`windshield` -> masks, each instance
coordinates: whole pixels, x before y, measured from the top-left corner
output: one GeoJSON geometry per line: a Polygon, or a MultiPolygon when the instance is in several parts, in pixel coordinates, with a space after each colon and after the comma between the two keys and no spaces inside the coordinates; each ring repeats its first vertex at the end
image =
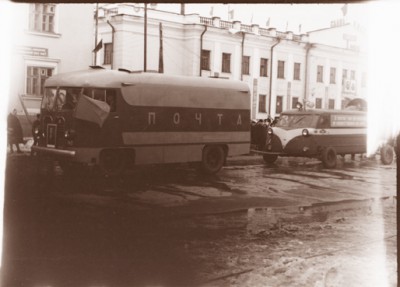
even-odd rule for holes
{"type": "Polygon", "coordinates": [[[43,98],[41,108],[50,111],[54,111],[71,110],[75,109],[77,103],[82,90],[82,88],[59,88],[58,90],[55,88],[46,88],[45,94],[43,98]]]}
{"type": "Polygon", "coordinates": [[[292,115],[285,114],[281,115],[276,125],[275,126],[277,127],[293,129],[300,128],[306,128],[315,127],[318,117],[318,115],[292,115]]]}
{"type": "Polygon", "coordinates": [[[41,108],[50,111],[66,111],[75,109],[79,99],[82,95],[86,96],[95,100],[107,103],[110,107],[111,112],[116,112],[116,93],[115,89],[92,88],[70,87],[61,87],[59,88],[46,88],[46,91],[42,101],[41,108]]]}

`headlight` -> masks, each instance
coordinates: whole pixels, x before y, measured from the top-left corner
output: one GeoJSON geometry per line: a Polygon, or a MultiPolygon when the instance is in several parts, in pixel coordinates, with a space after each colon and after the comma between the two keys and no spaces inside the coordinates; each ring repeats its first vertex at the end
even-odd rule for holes
{"type": "Polygon", "coordinates": [[[64,134],[64,137],[69,140],[71,140],[75,138],[75,131],[73,130],[66,130],[64,134]]]}
{"type": "Polygon", "coordinates": [[[267,132],[270,136],[271,134],[272,136],[273,132],[272,128],[268,128],[267,132]]]}
{"type": "Polygon", "coordinates": [[[303,129],[302,132],[303,137],[304,136],[308,136],[309,134],[309,133],[308,129],[303,129]]]}

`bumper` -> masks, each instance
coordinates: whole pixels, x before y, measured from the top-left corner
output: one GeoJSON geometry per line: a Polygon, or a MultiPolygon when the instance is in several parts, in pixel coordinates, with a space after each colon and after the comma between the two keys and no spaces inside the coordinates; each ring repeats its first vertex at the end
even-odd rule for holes
{"type": "Polygon", "coordinates": [[[285,154],[281,152],[272,152],[257,150],[255,149],[251,149],[250,152],[254,154],[269,155],[285,156],[287,154],[285,154]]]}
{"type": "Polygon", "coordinates": [[[53,148],[44,147],[36,146],[32,146],[31,148],[32,152],[34,152],[40,154],[44,154],[44,155],[60,157],[67,158],[74,158],[76,154],[76,152],[71,150],[65,150],[53,148]]]}

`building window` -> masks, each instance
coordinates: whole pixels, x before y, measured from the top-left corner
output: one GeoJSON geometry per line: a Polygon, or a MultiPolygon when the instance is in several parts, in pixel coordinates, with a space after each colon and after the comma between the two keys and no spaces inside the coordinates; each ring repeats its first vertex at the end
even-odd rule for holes
{"type": "Polygon", "coordinates": [[[344,87],[345,84],[346,79],[347,81],[347,70],[345,69],[343,69],[342,78],[342,84],[344,87]]]}
{"type": "Polygon", "coordinates": [[[355,80],[355,72],[353,69],[351,72],[351,80],[355,80]]]}
{"type": "Polygon", "coordinates": [[[45,32],[50,33],[54,33],[55,10],[55,4],[31,4],[30,8],[30,12],[29,29],[32,31],[45,32]]]}
{"type": "Polygon", "coordinates": [[[317,82],[318,82],[322,83],[323,81],[323,66],[319,65],[317,67],[317,82]]]}
{"type": "Polygon", "coordinates": [[[243,56],[242,63],[242,74],[247,75],[251,74],[250,73],[250,57],[248,56],[243,56]]]}
{"type": "Polygon", "coordinates": [[[277,96],[276,99],[276,113],[279,114],[283,111],[283,96],[277,96]]]}
{"type": "Polygon", "coordinates": [[[268,59],[262,58],[260,60],[260,77],[266,77],[269,75],[267,74],[268,68],[268,59]]]}
{"type": "Polygon", "coordinates": [[[226,73],[230,73],[231,69],[231,54],[225,53],[223,53],[222,56],[222,72],[226,73]]]}
{"type": "Polygon", "coordinates": [[[47,78],[51,77],[53,73],[53,69],[44,67],[28,66],[27,69],[26,94],[32,96],[43,96],[44,94],[44,83],[47,78]]]}
{"type": "Polygon", "coordinates": [[[292,100],[292,108],[294,109],[298,108],[296,106],[299,101],[298,97],[293,97],[292,100]]]}
{"type": "Polygon", "coordinates": [[[106,65],[111,64],[112,60],[112,43],[105,43],[104,46],[104,65],[106,65]]]}
{"type": "Polygon", "coordinates": [[[331,67],[330,70],[330,84],[335,84],[336,82],[336,68],[331,67]]]}
{"type": "Polygon", "coordinates": [[[328,108],[330,109],[334,109],[335,107],[335,100],[333,99],[329,99],[328,106],[329,104],[328,108]]]}
{"type": "Polygon", "coordinates": [[[266,112],[266,95],[259,95],[259,112],[264,113],[266,112]]]}
{"type": "Polygon", "coordinates": [[[316,104],[315,102],[316,109],[321,109],[322,107],[322,99],[320,98],[316,98],[316,104]]]}
{"type": "Polygon", "coordinates": [[[285,62],[283,61],[278,61],[278,73],[277,78],[284,79],[284,72],[285,62]]]}
{"type": "Polygon", "coordinates": [[[300,63],[294,63],[294,80],[300,80],[300,63]]]}
{"type": "Polygon", "coordinates": [[[210,70],[210,51],[208,50],[202,50],[201,59],[201,69],[204,70],[210,70]]]}

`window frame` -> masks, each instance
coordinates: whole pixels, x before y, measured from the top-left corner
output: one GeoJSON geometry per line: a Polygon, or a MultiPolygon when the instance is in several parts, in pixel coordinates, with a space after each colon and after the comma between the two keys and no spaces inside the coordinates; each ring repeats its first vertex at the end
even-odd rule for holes
{"type": "Polygon", "coordinates": [[[242,70],[243,68],[242,73],[244,75],[250,75],[250,56],[243,56],[242,59],[242,70]]]}
{"type": "Polygon", "coordinates": [[[293,76],[293,80],[301,80],[300,74],[301,68],[301,63],[297,62],[295,62],[294,65],[293,76]]]}
{"type": "Polygon", "coordinates": [[[258,102],[258,112],[261,113],[266,113],[267,109],[266,110],[267,99],[267,95],[265,94],[259,94],[258,99],[259,99],[258,102]],[[263,100],[263,101],[261,100],[262,98],[263,100]]]}
{"type": "Polygon", "coordinates": [[[328,109],[335,109],[335,99],[329,99],[328,102],[328,109]]]}
{"type": "Polygon", "coordinates": [[[317,65],[317,82],[319,83],[323,83],[323,71],[324,73],[323,69],[324,71],[323,67],[324,69],[323,65],[317,65]]]}
{"type": "Polygon", "coordinates": [[[103,65],[111,65],[112,61],[112,53],[113,47],[112,43],[104,43],[104,50],[103,65]]]}
{"type": "Polygon", "coordinates": [[[285,61],[281,60],[278,60],[277,67],[277,78],[280,79],[285,79],[285,61]]]}
{"type": "Polygon", "coordinates": [[[270,59],[266,58],[260,58],[260,77],[268,77],[268,60],[270,59]]]}
{"type": "Polygon", "coordinates": [[[292,109],[296,109],[297,103],[299,103],[299,97],[292,97],[292,109]]]}
{"type": "Polygon", "coordinates": [[[203,49],[201,52],[201,70],[211,71],[210,70],[210,66],[211,52],[212,51],[203,49]]]}
{"type": "Polygon", "coordinates": [[[330,70],[330,84],[336,84],[336,67],[331,67],[330,70]]]}
{"type": "Polygon", "coordinates": [[[25,94],[28,96],[35,97],[39,98],[44,96],[45,92],[45,85],[44,87],[45,80],[55,74],[55,67],[48,66],[44,65],[37,65],[27,64],[25,71],[26,71],[25,78],[25,94]],[[46,71],[46,74],[42,74],[43,71],[46,71]],[[38,72],[35,75],[35,69],[38,72]],[[50,74],[48,73],[50,70],[50,74]]]}
{"type": "Polygon", "coordinates": [[[222,53],[222,61],[221,72],[224,73],[231,73],[231,54],[229,53],[222,53]]]}
{"type": "Polygon", "coordinates": [[[323,105],[322,100],[322,98],[317,98],[319,97],[315,98],[315,108],[318,109],[322,109],[322,103],[323,105]]]}
{"type": "Polygon", "coordinates": [[[56,32],[56,8],[57,8],[56,4],[46,3],[30,3],[29,20],[29,31],[34,32],[53,34],[57,33],[56,32]]]}

